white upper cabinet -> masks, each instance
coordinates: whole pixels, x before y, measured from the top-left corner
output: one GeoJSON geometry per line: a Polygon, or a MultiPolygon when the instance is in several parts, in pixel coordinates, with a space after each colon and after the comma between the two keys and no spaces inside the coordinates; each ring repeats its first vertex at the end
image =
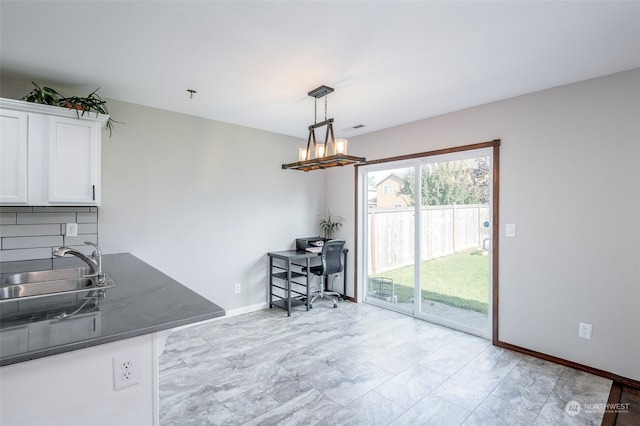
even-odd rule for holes
{"type": "Polygon", "coordinates": [[[100,168],[99,125],[95,122],[82,121],[74,118],[49,117],[48,127],[49,131],[49,192],[48,199],[50,203],[79,204],[100,204],[100,188],[99,184],[100,168]]]}
{"type": "Polygon", "coordinates": [[[0,110],[0,168],[1,172],[0,187],[0,203],[5,203],[26,204],[28,200],[27,187],[27,156],[28,152],[27,135],[27,114],[19,111],[0,110]]]}
{"type": "Polygon", "coordinates": [[[101,173],[100,168],[101,130],[109,116],[90,114],[78,118],[76,112],[67,109],[0,98],[1,137],[0,146],[0,161],[2,166],[0,180],[0,205],[29,205],[33,206],[62,205],[80,205],[99,206],[101,201],[101,173]]]}

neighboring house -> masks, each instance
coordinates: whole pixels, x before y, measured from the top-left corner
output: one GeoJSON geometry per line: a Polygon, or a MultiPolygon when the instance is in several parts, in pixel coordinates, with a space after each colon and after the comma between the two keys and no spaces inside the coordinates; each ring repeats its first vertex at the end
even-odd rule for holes
{"type": "Polygon", "coordinates": [[[396,174],[391,174],[376,185],[377,193],[377,207],[382,208],[396,208],[409,206],[408,196],[399,194],[403,184],[403,179],[396,174]]]}

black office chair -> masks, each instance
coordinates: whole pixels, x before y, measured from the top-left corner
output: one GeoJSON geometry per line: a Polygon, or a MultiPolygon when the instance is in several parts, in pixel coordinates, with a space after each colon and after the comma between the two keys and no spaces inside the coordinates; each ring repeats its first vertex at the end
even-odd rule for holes
{"type": "MultiPolygon", "coordinates": [[[[309,268],[310,272],[321,277],[321,283],[320,290],[316,292],[309,303],[309,308],[312,308],[313,303],[318,297],[323,298],[327,297],[333,300],[333,307],[337,309],[337,302],[340,298],[340,294],[332,291],[325,291],[326,282],[323,278],[327,280],[329,275],[338,274],[344,270],[344,261],[343,252],[345,240],[329,240],[324,243],[321,253],[321,264],[317,266],[313,266],[309,268]]],[[[302,270],[306,272],[306,266],[302,270]]]]}

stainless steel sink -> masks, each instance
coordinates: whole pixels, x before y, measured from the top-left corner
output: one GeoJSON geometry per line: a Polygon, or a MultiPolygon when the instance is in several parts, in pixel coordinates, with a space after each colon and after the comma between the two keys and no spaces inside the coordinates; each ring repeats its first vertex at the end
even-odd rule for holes
{"type": "Polygon", "coordinates": [[[10,275],[4,278],[0,286],[0,301],[18,300],[90,291],[107,289],[115,286],[115,284],[109,275],[105,273],[105,285],[97,285],[97,278],[92,276],[89,268],[74,268],[70,269],[48,270],[22,273],[10,275]]]}
{"type": "Polygon", "coordinates": [[[80,278],[84,277],[91,274],[90,268],[74,268],[72,269],[68,269],[46,270],[14,274],[6,277],[2,281],[2,286],[10,285],[34,283],[37,282],[62,280],[80,278]]]}

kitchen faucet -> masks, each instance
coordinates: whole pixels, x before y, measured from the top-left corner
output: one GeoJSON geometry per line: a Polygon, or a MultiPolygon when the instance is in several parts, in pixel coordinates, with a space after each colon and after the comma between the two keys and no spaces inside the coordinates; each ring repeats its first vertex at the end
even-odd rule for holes
{"type": "Polygon", "coordinates": [[[85,244],[93,246],[95,249],[90,257],[87,256],[75,249],[63,246],[58,248],[53,251],[53,256],[61,258],[68,254],[74,255],[84,261],[89,267],[91,271],[91,276],[97,278],[97,285],[104,285],[106,281],[104,272],[102,270],[101,257],[102,253],[98,245],[91,242],[85,241],[85,244]]]}

